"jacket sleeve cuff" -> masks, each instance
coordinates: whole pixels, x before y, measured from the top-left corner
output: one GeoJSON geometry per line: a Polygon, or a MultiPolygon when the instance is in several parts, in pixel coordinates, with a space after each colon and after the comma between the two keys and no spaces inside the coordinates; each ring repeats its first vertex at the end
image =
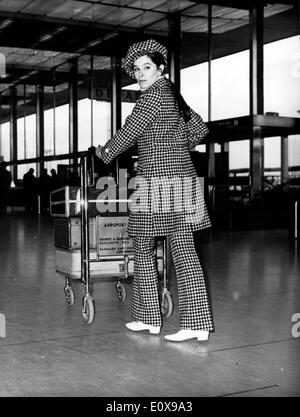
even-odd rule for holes
{"type": "Polygon", "coordinates": [[[110,159],[111,153],[110,148],[106,146],[102,147],[103,146],[98,146],[96,149],[96,154],[99,158],[103,160],[104,163],[108,163],[110,159]]]}

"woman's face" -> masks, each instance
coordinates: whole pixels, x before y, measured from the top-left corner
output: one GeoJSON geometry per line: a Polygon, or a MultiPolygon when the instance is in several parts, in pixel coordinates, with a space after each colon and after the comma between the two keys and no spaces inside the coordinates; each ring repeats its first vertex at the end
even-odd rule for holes
{"type": "Polygon", "coordinates": [[[145,90],[152,86],[156,81],[162,73],[163,69],[163,64],[159,67],[146,55],[139,58],[134,62],[133,66],[135,77],[140,87],[141,91],[145,90]]]}

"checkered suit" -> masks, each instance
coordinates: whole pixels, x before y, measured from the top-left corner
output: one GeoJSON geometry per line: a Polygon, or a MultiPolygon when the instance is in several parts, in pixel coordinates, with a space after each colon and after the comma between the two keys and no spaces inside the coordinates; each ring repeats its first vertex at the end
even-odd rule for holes
{"type": "Polygon", "coordinates": [[[190,157],[190,152],[205,136],[208,132],[207,128],[200,116],[191,110],[191,120],[186,122],[181,117],[172,92],[170,82],[165,77],[161,77],[148,89],[142,92],[131,115],[127,117],[125,124],[103,147],[96,150],[97,155],[106,163],[110,163],[117,156],[137,143],[138,147],[138,163],[136,184],[140,182],[140,200],[146,202],[146,210],[131,210],[129,218],[128,233],[133,239],[134,253],[134,274],[132,312],[134,320],[158,326],[162,324],[157,289],[157,269],[153,249],[155,242],[155,236],[169,236],[174,260],[178,284],[180,320],[181,328],[197,330],[213,330],[213,324],[201,267],[194,245],[192,232],[210,226],[210,220],[205,205],[199,181],[190,157]],[[174,179],[184,188],[167,188],[174,179]],[[180,204],[184,195],[184,204],[180,204]]]}
{"type": "Polygon", "coordinates": [[[148,89],[142,92],[131,115],[127,117],[125,124],[114,137],[109,140],[103,148],[97,148],[97,154],[105,163],[109,163],[117,156],[137,143],[138,147],[138,155],[137,182],[142,176],[144,187],[141,194],[148,192],[146,197],[148,210],[131,211],[129,217],[128,232],[130,236],[158,236],[169,235],[180,232],[194,231],[210,227],[210,221],[204,201],[200,184],[190,157],[190,152],[205,136],[208,132],[206,125],[198,114],[191,110],[192,118],[187,124],[181,117],[172,92],[169,80],[162,76],[148,89]],[[176,202],[173,196],[170,210],[164,211],[162,200],[166,197],[163,184],[160,184],[160,193],[156,192],[155,180],[166,183],[175,179],[181,182],[185,197],[181,211],[176,210],[176,202]],[[153,206],[159,209],[153,211],[153,206]]]}

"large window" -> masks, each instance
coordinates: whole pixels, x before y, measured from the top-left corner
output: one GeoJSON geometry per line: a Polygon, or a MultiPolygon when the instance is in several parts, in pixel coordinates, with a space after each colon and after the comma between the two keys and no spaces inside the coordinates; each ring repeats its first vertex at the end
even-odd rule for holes
{"type": "Polygon", "coordinates": [[[17,154],[18,160],[28,159],[29,158],[34,158],[37,156],[36,139],[36,103],[35,99],[36,95],[36,90],[31,86],[24,85],[20,85],[16,87],[18,96],[23,96],[23,100],[18,102],[17,111],[17,139],[18,147],[17,154]]]}
{"type": "Polygon", "coordinates": [[[32,115],[26,117],[25,119],[26,137],[26,158],[33,158],[37,156],[36,141],[36,114],[30,114],[32,115]]]}
{"type": "MultiPolygon", "coordinates": [[[[299,117],[300,107],[299,92],[300,70],[299,60],[300,56],[299,52],[300,40],[299,35],[268,44],[264,46],[265,60],[265,90],[264,99],[266,112],[274,112],[286,117],[299,117]]],[[[280,138],[265,139],[265,167],[280,167],[280,138]]],[[[300,166],[300,135],[289,137],[289,166],[300,166]]]]}
{"type": "Polygon", "coordinates": [[[78,101],[78,150],[80,151],[87,150],[91,145],[91,99],[86,98],[78,101]]]}
{"type": "Polygon", "coordinates": [[[299,117],[300,105],[299,95],[300,75],[300,47],[300,37],[296,36],[265,45],[264,51],[265,53],[265,90],[264,99],[266,112],[278,112],[280,116],[299,117]]]}
{"type": "MultiPolygon", "coordinates": [[[[104,145],[111,135],[111,107],[110,102],[93,100],[93,145],[96,146],[100,145],[104,145]]],[[[92,144],[91,125],[91,99],[81,99],[78,104],[78,147],[79,151],[84,151],[88,149],[92,144]]]]}
{"type": "MultiPolygon", "coordinates": [[[[181,70],[181,92],[187,103],[193,110],[200,114],[204,121],[209,121],[208,106],[208,63],[204,63],[181,70]]],[[[200,145],[196,147],[196,151],[202,152],[206,152],[205,145],[200,145]]]]}
{"type": "Polygon", "coordinates": [[[1,152],[2,152],[1,156],[3,156],[4,161],[8,162],[9,161],[11,160],[10,155],[10,124],[11,123],[7,122],[3,124],[2,124],[0,128],[1,128],[1,152]]]}
{"type": "Polygon", "coordinates": [[[295,136],[290,136],[289,139],[288,144],[289,142],[289,166],[291,167],[296,166],[300,166],[300,135],[293,135],[295,136]]]}
{"type": "MultiPolygon", "coordinates": [[[[181,91],[188,104],[201,115],[204,121],[230,118],[249,114],[249,65],[250,61],[249,52],[249,14],[248,10],[225,7],[212,6],[211,11],[212,20],[210,28],[208,17],[210,13],[208,4],[198,4],[184,11],[184,16],[181,20],[182,36],[182,48],[181,91]],[[236,29],[243,31],[243,37],[236,43],[236,29]],[[191,57],[196,57],[201,64],[190,66],[191,57]],[[209,66],[209,56],[212,60],[209,66]],[[209,88],[211,93],[209,97],[209,88]]],[[[249,167],[249,141],[234,142],[230,148],[230,169],[244,168],[249,167]]],[[[204,145],[200,145],[196,149],[203,152],[207,151],[204,145]]],[[[216,153],[221,149],[218,145],[214,145],[216,153]]]]}
{"type": "Polygon", "coordinates": [[[111,136],[111,103],[104,101],[98,101],[94,100],[93,105],[93,144],[96,146],[100,145],[104,145],[111,136]]]}
{"type": "MultiPolygon", "coordinates": [[[[55,124],[55,154],[57,155],[66,154],[70,152],[69,139],[69,126],[70,122],[69,105],[69,82],[61,82],[58,78],[59,74],[56,75],[55,96],[55,118],[54,116],[55,124]]],[[[70,68],[67,69],[70,70],[70,68]]]]}
{"type": "Polygon", "coordinates": [[[45,105],[44,116],[44,150],[45,156],[55,155],[54,125],[54,107],[55,103],[54,90],[53,86],[49,86],[44,88],[44,101],[45,105]]]}
{"type": "Polygon", "coordinates": [[[196,112],[200,114],[205,121],[208,121],[208,63],[204,63],[181,70],[181,91],[186,101],[196,112]]]}
{"type": "MultiPolygon", "coordinates": [[[[300,67],[298,63],[299,55],[299,37],[291,38],[265,45],[265,111],[276,112],[282,116],[299,117],[300,110],[299,91],[296,87],[298,77],[300,80],[300,67]]],[[[212,120],[248,115],[249,111],[249,51],[248,50],[224,57],[212,60],[212,120]]],[[[206,101],[208,97],[208,85],[207,62],[181,70],[181,90],[188,103],[206,119],[207,115],[206,101]]],[[[229,163],[230,169],[249,169],[250,162],[249,141],[229,142],[229,163]]],[[[280,168],[280,138],[267,138],[265,142],[264,154],[265,158],[265,168],[280,168]]],[[[299,135],[289,139],[290,166],[300,165],[300,144],[299,135]]]]}
{"type": "Polygon", "coordinates": [[[55,109],[55,147],[56,155],[65,154],[69,153],[69,103],[64,105],[60,106],[55,109]]]}
{"type": "Polygon", "coordinates": [[[109,57],[93,56],[83,56],[78,59],[78,141],[78,150],[81,151],[87,150],[92,145],[103,145],[111,136],[111,60],[109,57]]]}
{"type": "Polygon", "coordinates": [[[233,117],[249,115],[250,110],[249,105],[249,51],[242,52],[212,61],[212,120],[224,119],[233,117]]]}
{"type": "Polygon", "coordinates": [[[264,162],[265,168],[279,168],[281,164],[281,140],[280,136],[275,138],[265,138],[264,143],[264,162]]]}
{"type": "Polygon", "coordinates": [[[25,155],[25,142],[26,138],[25,123],[25,119],[23,118],[18,118],[17,121],[17,142],[18,146],[17,151],[17,156],[18,160],[22,160],[26,158],[25,155]]]}
{"type": "Polygon", "coordinates": [[[44,150],[45,156],[55,155],[54,154],[55,149],[54,138],[54,109],[49,109],[44,112],[44,150]]]}
{"type": "Polygon", "coordinates": [[[249,170],[250,162],[250,141],[248,140],[244,140],[242,141],[238,141],[230,142],[229,145],[229,169],[231,170],[248,168],[249,170]]]}

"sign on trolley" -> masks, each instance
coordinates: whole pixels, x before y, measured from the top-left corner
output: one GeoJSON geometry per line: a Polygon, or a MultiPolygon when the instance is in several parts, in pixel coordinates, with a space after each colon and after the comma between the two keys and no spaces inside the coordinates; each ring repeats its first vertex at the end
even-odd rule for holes
{"type": "Polygon", "coordinates": [[[97,219],[100,232],[99,235],[99,256],[111,256],[128,255],[133,254],[133,248],[132,239],[128,237],[127,230],[128,216],[106,217],[100,217],[100,215],[97,219]]]}

